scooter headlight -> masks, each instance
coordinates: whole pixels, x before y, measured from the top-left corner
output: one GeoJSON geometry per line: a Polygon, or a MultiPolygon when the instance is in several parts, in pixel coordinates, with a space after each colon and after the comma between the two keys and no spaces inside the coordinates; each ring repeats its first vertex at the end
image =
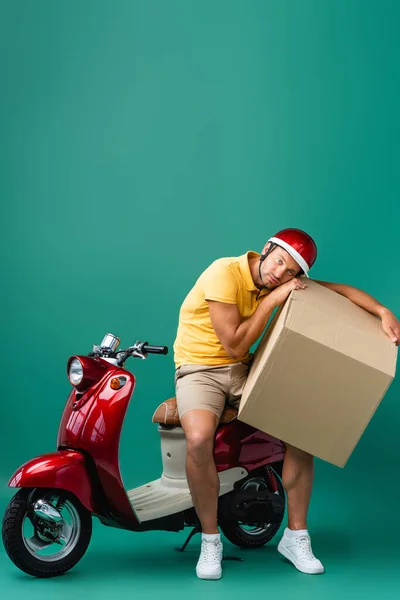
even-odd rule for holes
{"type": "Polygon", "coordinates": [[[80,384],[83,378],[83,367],[81,363],[78,359],[73,359],[70,364],[69,367],[68,375],[70,383],[75,386],[80,384]]]}

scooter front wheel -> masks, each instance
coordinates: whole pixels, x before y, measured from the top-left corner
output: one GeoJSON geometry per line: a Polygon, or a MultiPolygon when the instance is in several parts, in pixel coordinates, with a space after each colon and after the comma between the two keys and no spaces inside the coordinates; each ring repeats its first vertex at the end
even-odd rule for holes
{"type": "Polygon", "coordinates": [[[3,541],[7,554],[17,567],[26,573],[35,577],[46,578],[63,574],[75,566],[85,553],[91,539],[92,527],[91,515],[73,494],[58,489],[21,489],[11,500],[4,515],[2,531],[3,541]]]}

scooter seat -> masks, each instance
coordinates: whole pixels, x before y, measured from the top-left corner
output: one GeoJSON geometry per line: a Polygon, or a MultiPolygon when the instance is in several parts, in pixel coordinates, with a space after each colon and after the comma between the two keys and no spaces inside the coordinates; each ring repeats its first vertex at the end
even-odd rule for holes
{"type": "MultiPolygon", "coordinates": [[[[154,413],[152,418],[152,422],[164,425],[177,426],[181,426],[177,408],[176,398],[173,397],[160,404],[154,413]]],[[[226,405],[219,421],[219,425],[225,424],[237,418],[238,410],[230,405],[226,405]]]]}

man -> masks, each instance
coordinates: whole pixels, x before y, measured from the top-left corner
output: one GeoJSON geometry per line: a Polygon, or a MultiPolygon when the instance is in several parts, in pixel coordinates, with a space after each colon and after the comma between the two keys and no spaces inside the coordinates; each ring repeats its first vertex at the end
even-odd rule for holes
{"type": "MultiPolygon", "coordinates": [[[[176,368],[176,394],[178,410],[187,441],[187,457],[186,468],[189,487],[202,528],[202,548],[196,569],[197,577],[205,579],[219,579],[221,575],[222,545],[217,525],[217,510],[219,482],[213,458],[214,435],[226,401],[238,406],[249,368],[249,349],[262,333],[274,309],[283,303],[294,289],[302,290],[307,287],[305,277],[316,259],[317,251],[315,243],[309,235],[299,229],[285,229],[268,240],[261,256],[251,251],[240,257],[219,259],[204,271],[184,301],[180,311],[178,331],[174,347],[176,368]]],[[[307,516],[313,482],[313,456],[287,444],[282,476],[288,503],[288,525],[277,549],[302,572],[315,574],[324,572],[324,566],[313,554],[307,527],[307,516]]],[[[319,283],[346,297],[363,308],[381,318],[383,330],[397,346],[400,340],[400,323],[392,313],[369,295],[353,287],[320,281],[319,283]]]]}

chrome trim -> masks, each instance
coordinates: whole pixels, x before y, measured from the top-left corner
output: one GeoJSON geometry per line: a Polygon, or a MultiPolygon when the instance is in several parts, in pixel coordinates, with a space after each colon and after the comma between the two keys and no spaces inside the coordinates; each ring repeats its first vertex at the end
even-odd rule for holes
{"type": "Polygon", "coordinates": [[[100,345],[102,349],[108,349],[112,352],[115,352],[118,347],[120,343],[120,338],[117,337],[112,334],[108,333],[109,334],[106,334],[102,341],[100,345]]]}
{"type": "Polygon", "coordinates": [[[35,515],[42,519],[48,520],[57,523],[62,522],[63,518],[60,512],[50,504],[42,499],[38,499],[35,503],[33,507],[33,512],[34,510],[35,515]]]}

